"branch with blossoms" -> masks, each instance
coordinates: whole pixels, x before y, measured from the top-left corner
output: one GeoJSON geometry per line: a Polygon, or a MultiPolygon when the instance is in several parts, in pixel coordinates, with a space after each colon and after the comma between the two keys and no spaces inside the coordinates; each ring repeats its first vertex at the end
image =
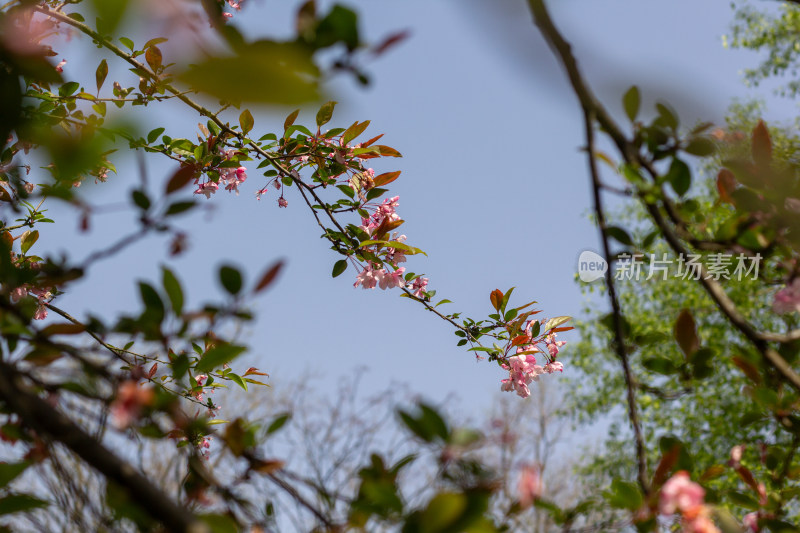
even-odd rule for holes
{"type": "MultiPolygon", "coordinates": [[[[399,199],[388,190],[401,171],[375,172],[370,161],[402,154],[365,134],[370,122],[360,120],[345,128],[324,129],[331,122],[336,102],[322,104],[312,128],[298,123],[299,109],[285,119],[282,132],[257,136],[253,114],[239,105],[248,98],[224,97],[215,110],[196,101],[195,92],[219,96],[214,85],[218,70],[233,64],[257,70],[264,56],[289,65],[285,85],[304,100],[314,98],[320,71],[312,61],[314,52],[343,45],[347,52],[333,67],[361,78],[349,9],[336,5],[326,14],[318,13],[314,1],[304,2],[298,14],[298,43],[248,42],[228,23],[243,2],[202,2],[210,28],[229,46],[235,57],[212,57],[186,68],[170,63],[161,37],[138,44],[128,37],[113,38],[115,5],[97,2],[96,28],[89,25],[76,3],[51,0],[36,3],[11,1],[0,10],[0,82],[21,89],[0,104],[11,120],[0,125],[0,202],[17,220],[0,224],[0,328],[5,344],[0,401],[15,416],[0,428],[0,438],[39,450],[61,442],[104,476],[127,487],[128,502],[111,504],[115,513],[131,502],[145,511],[131,518],[140,529],[152,528],[152,519],[173,530],[204,530],[197,520],[234,529],[261,522],[239,487],[251,476],[265,476],[332,531],[345,522],[330,519],[281,475],[281,461],[262,458],[257,449],[259,426],[239,417],[220,421],[213,393],[220,387],[266,385],[261,370],[231,368],[246,348],[236,340],[236,327],[253,319],[246,305],[275,282],[283,263],[274,263],[251,285],[237,268],[222,264],[217,279],[225,294],[221,301],[190,308],[177,274],[163,266],[159,282],[138,282],[140,309],[110,320],[90,315],[80,319],[55,304],[94,265],[116,255],[152,233],[171,236],[170,254],[178,255],[186,248],[186,236],[175,220],[201,203],[177,196],[186,190],[209,201],[223,189],[237,195],[253,182],[254,171],[264,176],[253,196],[259,200],[275,193],[278,207],[287,209],[294,186],[338,258],[331,269],[334,278],[352,268],[355,288],[396,290],[455,327],[459,346],[469,345],[478,358],[496,362],[508,376],[501,388],[525,397],[539,376],[564,370],[557,356],[564,342],[555,339],[569,317],[533,321],[532,303],[513,309],[507,304],[512,292],[493,291],[490,298],[494,311],[481,321],[439,311],[449,300],[434,301],[428,278],[406,270],[411,256],[425,254],[400,233],[399,199]],[[143,170],[129,200],[139,227],[79,261],[39,257],[35,248],[44,224],[55,222],[46,215],[45,202],[64,201],[78,211],[83,232],[100,211],[82,198],[79,187],[88,179],[101,184],[117,173],[114,151],[123,143],[142,154],[157,153],[179,166],[156,191],[143,170]],[[107,427],[124,436],[172,440],[185,462],[186,475],[174,500],[139,475],[104,443],[107,427]],[[136,79],[133,85],[110,80],[108,59],[100,60],[89,88],[67,77],[75,65],[64,58],[52,65],[49,59],[59,55],[45,43],[50,36],[76,31],[124,62],[136,79]],[[175,138],[162,126],[143,134],[112,126],[116,109],[180,103],[208,120],[197,125],[197,139],[175,138]],[[230,480],[219,480],[206,464],[215,442],[240,463],[230,480]],[[49,179],[37,184],[28,180],[31,167],[25,164],[29,151],[38,150],[51,163],[41,169],[49,179]],[[225,503],[226,514],[196,516],[185,509],[210,503],[214,497],[225,503]],[[174,508],[184,509],[169,520],[166,515],[174,508]],[[87,347],[63,339],[86,339],[87,347]],[[32,421],[47,406],[50,415],[32,421]],[[159,509],[151,509],[152,499],[162,499],[159,509]]],[[[432,509],[383,510],[370,501],[372,476],[394,478],[405,463],[387,467],[376,460],[361,472],[363,490],[353,499],[350,525],[373,513],[395,523],[418,524],[420,513],[432,509]]],[[[434,410],[424,405],[419,416],[407,414],[407,426],[420,437],[449,451],[467,447],[475,438],[448,427],[434,410]],[[421,430],[433,421],[437,434],[421,430]]],[[[459,496],[487,500],[492,490],[488,475],[474,476],[478,467],[468,460],[452,460],[442,451],[442,475],[456,486],[459,496]]],[[[376,56],[403,37],[398,33],[368,51],[376,56]]],[[[267,436],[287,421],[279,416],[266,427],[267,436]]],[[[41,504],[33,495],[15,493],[33,507],[41,504]]],[[[19,463],[17,476],[30,465],[19,463]]]]}

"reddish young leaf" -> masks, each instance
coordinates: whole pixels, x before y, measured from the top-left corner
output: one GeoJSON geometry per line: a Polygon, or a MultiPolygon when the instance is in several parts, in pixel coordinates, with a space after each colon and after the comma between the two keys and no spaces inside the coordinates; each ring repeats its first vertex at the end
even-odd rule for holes
{"type": "Polygon", "coordinates": [[[699,347],[699,339],[697,335],[695,322],[690,311],[684,308],[680,313],[676,321],[674,328],[674,335],[681,349],[687,357],[691,356],[699,347]]]}
{"type": "Polygon", "coordinates": [[[85,327],[81,324],[65,323],[61,323],[57,324],[52,324],[44,328],[41,332],[44,336],[61,335],[70,335],[83,333],[85,331],[85,327]]]}
{"type": "Polygon", "coordinates": [[[255,367],[251,367],[242,375],[245,376],[252,375],[269,376],[269,374],[261,372],[257,369],[255,367]]]}
{"type": "Polygon", "coordinates": [[[369,120],[360,123],[357,121],[346,130],[342,135],[342,140],[344,144],[348,144],[352,140],[356,138],[364,132],[371,122],[369,120]]]}
{"type": "Polygon", "coordinates": [[[157,46],[153,45],[146,49],[145,58],[148,64],[154,72],[158,71],[162,64],[163,57],[161,51],[157,46]]]}
{"type": "Polygon", "coordinates": [[[515,337],[512,342],[512,346],[518,346],[530,343],[531,339],[531,337],[527,335],[520,335],[516,337],[515,337]]]}
{"type": "Polygon", "coordinates": [[[96,74],[96,84],[98,92],[99,92],[107,76],[109,70],[107,62],[104,58],[97,67],[96,74]]]}
{"type": "Polygon", "coordinates": [[[375,186],[378,187],[388,184],[396,180],[400,175],[402,171],[395,171],[381,174],[375,177],[373,181],[375,186]]]}
{"type": "Polygon", "coordinates": [[[490,300],[492,305],[495,309],[499,311],[504,296],[503,292],[498,289],[496,289],[490,293],[490,300]]]}
{"type": "Polygon", "coordinates": [[[382,54],[392,47],[401,42],[409,37],[411,31],[405,30],[391,34],[387,37],[372,50],[373,54],[377,56],[382,54]]]}
{"type": "Polygon", "coordinates": [[[753,475],[750,470],[740,464],[739,466],[734,467],[737,473],[744,482],[753,489],[756,493],[760,495],[759,486],[753,475]]]}
{"type": "Polygon", "coordinates": [[[736,180],[734,174],[729,170],[724,168],[719,171],[716,182],[717,187],[721,200],[726,203],[733,205],[734,202],[731,194],[736,187],[736,180]]]}
{"type": "Polygon", "coordinates": [[[270,474],[276,472],[284,467],[284,462],[277,460],[255,460],[251,462],[251,466],[254,471],[264,474],[270,474]]]}
{"type": "Polygon", "coordinates": [[[147,376],[149,378],[147,379],[152,379],[156,372],[158,367],[158,363],[154,363],[150,369],[147,376]]]}
{"type": "Polygon", "coordinates": [[[673,447],[663,455],[659,463],[653,476],[653,484],[654,488],[662,486],[666,480],[669,473],[677,461],[679,457],[681,449],[679,445],[673,446],[673,447]]]}
{"type": "Polygon", "coordinates": [[[570,326],[568,327],[559,327],[553,328],[552,332],[562,332],[572,330],[575,328],[570,326]]]}
{"type": "Polygon", "coordinates": [[[191,165],[187,165],[179,168],[168,181],[166,187],[166,194],[170,194],[184,187],[197,176],[197,170],[195,166],[191,165]]]}
{"type": "Polygon", "coordinates": [[[761,384],[761,376],[757,368],[752,364],[748,361],[738,356],[732,357],[732,362],[752,381],[757,384],[761,384]]]}
{"type": "Polygon", "coordinates": [[[284,131],[288,130],[288,128],[292,126],[297,118],[299,114],[300,110],[298,109],[288,115],[284,123],[284,131]]]}
{"type": "Polygon", "coordinates": [[[384,134],[381,134],[363,143],[361,143],[362,148],[365,148],[370,146],[374,143],[376,142],[384,136],[384,134]]]}
{"type": "Polygon", "coordinates": [[[757,165],[768,168],[772,160],[772,144],[769,132],[763,120],[760,120],[752,132],[752,141],[751,146],[753,159],[757,165]]]}
{"type": "Polygon", "coordinates": [[[284,260],[279,260],[270,267],[262,276],[260,280],[254,289],[254,293],[258,293],[262,291],[272,284],[283,267],[284,265],[284,260]]]}
{"type": "Polygon", "coordinates": [[[375,148],[377,148],[382,156],[397,157],[402,157],[401,153],[395,149],[391,147],[383,145],[376,145],[375,148]]]}

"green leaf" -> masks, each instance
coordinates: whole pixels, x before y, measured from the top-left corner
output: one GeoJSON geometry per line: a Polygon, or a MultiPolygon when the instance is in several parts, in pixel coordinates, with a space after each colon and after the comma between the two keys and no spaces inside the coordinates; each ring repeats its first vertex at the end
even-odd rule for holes
{"type": "Polygon", "coordinates": [[[684,151],[695,156],[704,157],[712,155],[716,150],[716,146],[713,141],[705,137],[697,137],[692,139],[691,139],[684,149],[684,151]]]}
{"type": "Polygon", "coordinates": [[[26,470],[31,463],[27,461],[16,463],[0,463],[0,488],[7,486],[12,481],[26,470]]]}
{"type": "Polygon", "coordinates": [[[207,351],[196,365],[195,370],[198,373],[207,373],[224,365],[232,361],[241,354],[246,351],[246,347],[226,343],[211,348],[207,351]]]}
{"type": "Polygon", "coordinates": [[[668,358],[655,356],[653,357],[643,358],[642,365],[647,369],[658,374],[667,375],[675,374],[678,370],[678,366],[668,358]]]}
{"type": "Polygon", "coordinates": [[[610,492],[605,490],[604,495],[609,504],[613,507],[632,510],[638,510],[641,506],[643,501],[641,493],[638,486],[633,483],[617,479],[612,481],[610,492]]]}
{"type": "Polygon", "coordinates": [[[70,96],[76,92],[80,88],[80,84],[77,82],[67,82],[60,87],[58,92],[61,97],[66,97],[70,96]]]}
{"type": "Polygon", "coordinates": [[[267,434],[271,435],[275,433],[281,429],[291,418],[291,413],[284,413],[277,416],[270,424],[267,429],[267,434]]]}
{"type": "Polygon", "coordinates": [[[135,47],[134,43],[131,39],[124,37],[120,37],[119,40],[125,47],[132,51],[133,51],[135,47]]]}
{"type": "Polygon", "coordinates": [[[439,493],[431,499],[427,507],[422,513],[419,522],[421,525],[420,531],[434,533],[447,531],[458,522],[468,509],[468,502],[465,494],[455,493],[439,493]]]}
{"type": "Polygon", "coordinates": [[[233,267],[225,265],[220,268],[219,275],[220,281],[224,289],[230,294],[235,295],[241,291],[243,284],[243,279],[239,270],[233,267]]]}
{"type": "Polygon", "coordinates": [[[235,521],[229,516],[221,514],[202,514],[197,517],[210,528],[211,533],[237,533],[240,531],[235,521]]]}
{"type": "Polygon", "coordinates": [[[155,289],[150,285],[144,282],[139,282],[138,284],[142,301],[145,307],[145,313],[149,314],[151,319],[157,322],[161,322],[164,318],[165,310],[163,302],[155,289]]]}
{"type": "Polygon", "coordinates": [[[384,246],[402,250],[405,254],[410,255],[422,254],[426,256],[428,255],[425,252],[418,248],[413,247],[397,241],[388,241],[372,240],[362,241],[361,246],[363,247],[370,246],[376,244],[380,244],[384,246]]]}
{"type": "Polygon", "coordinates": [[[659,114],[659,119],[662,124],[667,127],[674,130],[678,128],[679,122],[676,114],[670,107],[663,103],[656,103],[656,108],[659,114]]]}
{"type": "Polygon", "coordinates": [[[158,127],[149,132],[147,136],[147,141],[151,144],[156,141],[161,134],[166,130],[162,127],[158,127]]]}
{"type": "Polygon", "coordinates": [[[347,260],[343,259],[338,261],[334,264],[332,273],[332,277],[337,277],[343,273],[346,269],[348,265],[347,260]]]}
{"type": "Polygon", "coordinates": [[[99,92],[107,76],[108,72],[108,66],[107,62],[104,58],[97,67],[96,74],[96,83],[98,92],[99,92]]]}
{"type": "Polygon", "coordinates": [[[38,230],[26,230],[23,234],[20,240],[21,242],[21,253],[26,254],[39,238],[39,234],[38,230]]]}
{"type": "Polygon", "coordinates": [[[320,21],[316,29],[316,34],[314,42],[314,46],[318,48],[328,47],[340,42],[344,43],[349,51],[355,50],[360,44],[359,34],[357,22],[357,16],[355,12],[340,5],[334,5],[330,12],[320,21]]]}
{"type": "Polygon", "coordinates": [[[337,102],[333,101],[329,101],[321,106],[316,116],[316,124],[320,127],[327,123],[331,120],[334,109],[337,102]]]}
{"type": "Polygon", "coordinates": [[[692,178],[691,171],[686,163],[676,157],[672,161],[669,169],[666,175],[666,179],[671,185],[673,189],[679,196],[683,196],[690,188],[692,178]]]}
{"type": "Polygon", "coordinates": [[[556,328],[564,324],[573,318],[570,316],[560,316],[551,318],[547,321],[544,327],[544,331],[547,332],[554,328],[556,328]]]}
{"type": "Polygon", "coordinates": [[[640,99],[640,93],[638,87],[634,85],[635,86],[630,87],[623,97],[623,106],[626,114],[631,122],[634,122],[639,112],[641,102],[640,99]]]}
{"type": "Polygon", "coordinates": [[[171,216],[182,213],[191,209],[195,207],[197,203],[193,201],[180,201],[171,204],[165,211],[165,216],[171,216]]]}
{"type": "Polygon", "coordinates": [[[266,41],[258,41],[238,49],[238,55],[231,57],[212,57],[193,66],[177,77],[195,89],[225,100],[287,104],[295,104],[317,99],[318,95],[317,80],[320,73],[311,58],[312,51],[297,43],[281,43],[266,41]]]}
{"type": "Polygon", "coordinates": [[[31,495],[25,494],[10,494],[0,499],[0,515],[4,515],[24,511],[28,511],[47,506],[48,503],[31,495]]]}
{"type": "MultiPolygon", "coordinates": [[[[94,10],[98,17],[103,23],[98,25],[103,27],[101,33],[112,34],[120,22],[127,8],[129,0],[92,0],[91,3],[94,10]]],[[[100,26],[97,30],[100,31],[100,26]]]]}
{"type": "Polygon", "coordinates": [[[145,211],[148,210],[151,205],[151,203],[147,195],[142,191],[137,189],[132,191],[131,195],[134,203],[136,205],[141,209],[145,211]]]}
{"type": "Polygon", "coordinates": [[[254,125],[254,119],[251,113],[247,108],[239,115],[239,123],[243,134],[247,134],[250,130],[251,131],[254,125]]]}
{"type": "Polygon", "coordinates": [[[624,245],[631,246],[633,245],[633,241],[627,231],[620,227],[616,226],[610,226],[606,228],[606,232],[608,236],[616,240],[624,245]]]}
{"type": "Polygon", "coordinates": [[[246,391],[248,390],[247,385],[243,378],[240,376],[231,372],[231,373],[226,374],[226,377],[232,381],[233,381],[246,391]]]}
{"type": "Polygon", "coordinates": [[[184,301],[184,295],[180,284],[177,278],[171,270],[162,266],[162,282],[165,291],[170,301],[172,309],[176,315],[180,316],[182,312],[182,308],[184,301]]]}

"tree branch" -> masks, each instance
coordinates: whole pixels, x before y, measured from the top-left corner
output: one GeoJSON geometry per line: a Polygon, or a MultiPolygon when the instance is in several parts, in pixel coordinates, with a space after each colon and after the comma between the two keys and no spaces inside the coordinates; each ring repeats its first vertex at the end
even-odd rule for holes
{"type": "Polygon", "coordinates": [[[129,464],[123,461],[62,414],[53,409],[49,404],[26,388],[22,383],[22,374],[12,365],[0,360],[0,397],[7,406],[20,417],[24,424],[38,432],[62,443],[108,479],[116,483],[126,491],[131,501],[136,502],[143,510],[162,523],[171,531],[197,533],[211,530],[182,506],[176,503],[159,488],[152,484],[129,464]]]}

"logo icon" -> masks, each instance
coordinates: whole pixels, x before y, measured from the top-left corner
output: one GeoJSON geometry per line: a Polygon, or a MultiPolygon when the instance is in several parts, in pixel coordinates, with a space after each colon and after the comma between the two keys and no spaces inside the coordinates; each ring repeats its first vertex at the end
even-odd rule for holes
{"type": "Polygon", "coordinates": [[[608,265],[604,258],[598,254],[594,252],[586,250],[581,253],[578,260],[578,270],[579,278],[584,282],[589,283],[597,280],[604,276],[608,269],[608,265]]]}

